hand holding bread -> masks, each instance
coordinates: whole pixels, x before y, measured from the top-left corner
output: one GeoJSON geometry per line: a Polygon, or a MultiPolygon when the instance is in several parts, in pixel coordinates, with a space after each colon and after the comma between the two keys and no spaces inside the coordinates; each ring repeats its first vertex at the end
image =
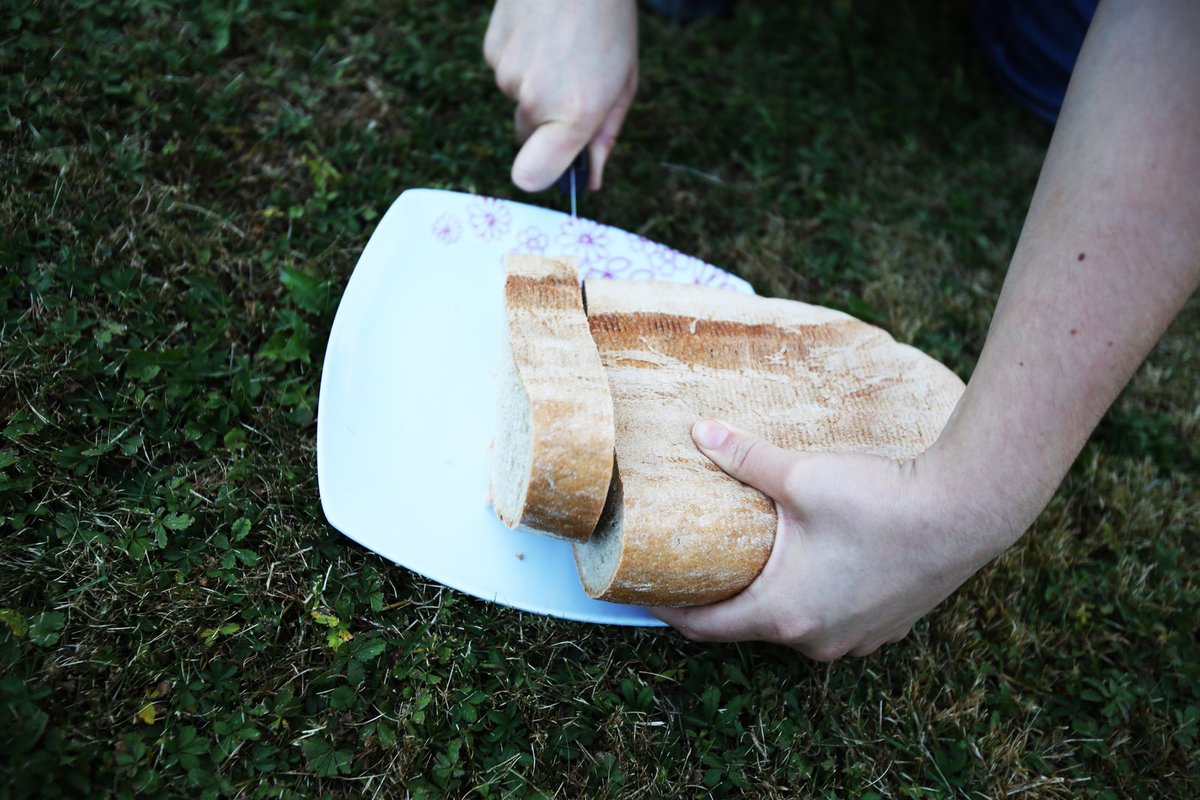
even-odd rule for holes
{"type": "Polygon", "coordinates": [[[743,592],[723,602],[692,608],[657,608],[650,611],[691,639],[702,641],[762,640],[788,645],[817,660],[833,660],[847,654],[861,656],[903,638],[915,623],[997,553],[983,545],[992,537],[963,537],[950,527],[963,518],[970,496],[945,496],[939,460],[932,451],[901,462],[873,455],[842,453],[806,453],[784,450],[745,432],[708,420],[698,423],[692,432],[700,449],[722,470],[771,496],[779,512],[779,526],[771,555],[761,573],[743,592]]]}

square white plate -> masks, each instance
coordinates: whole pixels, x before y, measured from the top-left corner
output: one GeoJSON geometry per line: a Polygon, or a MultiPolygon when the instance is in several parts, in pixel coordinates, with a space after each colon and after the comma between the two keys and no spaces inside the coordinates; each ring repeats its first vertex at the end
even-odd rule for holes
{"type": "Polygon", "coordinates": [[[392,205],[365,248],[339,304],[327,348],[319,395],[317,442],[318,480],[323,510],[332,525],[363,546],[426,577],[477,597],[536,613],[589,622],[630,625],[662,625],[641,608],[591,600],[581,589],[569,543],[506,528],[495,516],[488,503],[488,467],[503,324],[503,257],[511,252],[577,256],[582,276],[703,283],[753,294],[750,284],[699,260],[625,231],[554,211],[495,198],[418,188],[403,193],[392,205]]]}

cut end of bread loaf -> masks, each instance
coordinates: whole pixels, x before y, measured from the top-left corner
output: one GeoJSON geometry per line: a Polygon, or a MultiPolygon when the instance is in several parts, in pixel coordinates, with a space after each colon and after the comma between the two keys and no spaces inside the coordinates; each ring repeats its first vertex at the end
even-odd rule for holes
{"type": "Polygon", "coordinates": [[[622,486],[615,462],[608,495],[598,523],[588,541],[573,544],[573,553],[578,573],[585,592],[590,598],[601,598],[609,589],[618,570],[622,552],[623,503],[622,486]]]}
{"type": "Polygon", "coordinates": [[[517,370],[511,347],[506,342],[501,374],[497,419],[501,421],[492,447],[491,482],[490,495],[495,513],[510,529],[520,525],[532,469],[533,450],[530,432],[530,415],[529,398],[517,370]]]}
{"type": "Polygon", "coordinates": [[[491,490],[495,513],[510,527],[518,527],[574,541],[587,540],[601,513],[611,477],[614,442],[612,400],[608,383],[587,323],[574,259],[559,259],[513,254],[506,259],[507,275],[505,289],[507,349],[499,393],[498,433],[492,451],[491,490]]]}
{"type": "MultiPolygon", "coordinates": [[[[606,505],[590,540],[573,544],[573,554],[581,582],[588,597],[609,602],[659,607],[688,606],[717,602],[737,594],[757,576],[770,554],[774,539],[775,512],[772,505],[754,490],[729,479],[744,496],[729,519],[744,528],[742,533],[729,533],[709,527],[707,517],[724,513],[724,509],[698,510],[704,502],[697,496],[693,504],[663,503],[656,498],[631,498],[626,495],[618,462],[614,472],[606,505]]],[[[729,501],[729,495],[722,495],[720,502],[729,501]]],[[[665,487],[669,496],[673,488],[665,487]]]]}

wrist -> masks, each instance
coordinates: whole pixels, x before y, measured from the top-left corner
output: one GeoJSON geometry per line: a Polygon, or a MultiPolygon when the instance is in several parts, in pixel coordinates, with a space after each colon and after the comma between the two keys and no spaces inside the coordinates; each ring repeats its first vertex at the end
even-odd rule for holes
{"type": "Polygon", "coordinates": [[[961,446],[959,441],[945,435],[913,460],[913,472],[916,477],[919,524],[928,525],[940,531],[944,544],[955,552],[961,562],[973,572],[1003,552],[1022,536],[1049,499],[1049,494],[1043,500],[1040,492],[1032,492],[1018,480],[1014,480],[1000,464],[988,464],[986,452],[961,446]]]}

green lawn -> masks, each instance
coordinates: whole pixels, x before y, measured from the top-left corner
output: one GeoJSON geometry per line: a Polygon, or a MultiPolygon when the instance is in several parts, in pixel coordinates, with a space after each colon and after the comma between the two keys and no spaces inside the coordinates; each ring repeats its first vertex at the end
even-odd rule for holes
{"type": "MultiPolygon", "coordinates": [[[[669,631],[603,628],[530,616],[442,589],[352,544],[323,521],[315,476],[315,404],[326,338],[340,294],[378,218],[404,188],[424,186],[512,197],[510,110],[480,56],[486,3],[334,0],[202,0],[179,11],[162,0],[17,2],[0,15],[0,746],[0,796],[486,797],[1194,797],[1200,794],[1200,545],[1200,310],[1194,299],[1115,406],[1031,534],[918,625],[908,640],[871,658],[818,665],[772,645],[693,645],[669,631]]],[[[878,323],[969,377],[1051,132],[1001,95],[981,68],[964,1],[771,3],[744,1],[732,20],[681,29],[643,15],[643,84],[600,195],[585,199],[584,213],[726,266],[769,293],[839,307],[878,323]]],[[[563,208],[550,192],[533,201],[563,208]]]]}

